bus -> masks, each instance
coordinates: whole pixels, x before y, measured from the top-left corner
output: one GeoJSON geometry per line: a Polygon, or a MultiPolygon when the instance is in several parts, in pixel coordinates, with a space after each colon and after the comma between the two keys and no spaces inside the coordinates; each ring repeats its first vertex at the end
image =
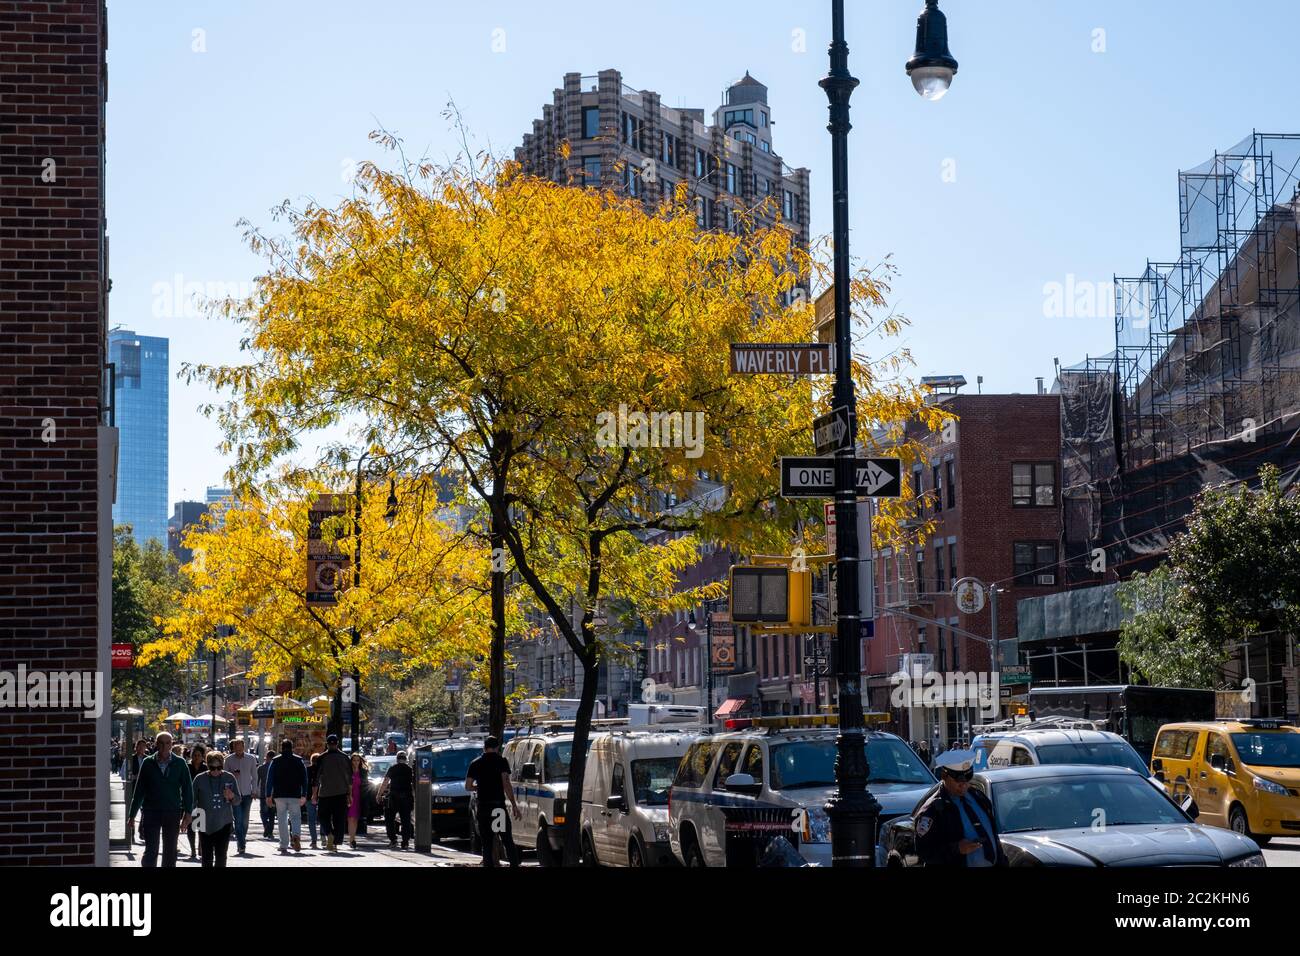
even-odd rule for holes
{"type": "Polygon", "coordinates": [[[1096,722],[1099,728],[1121,734],[1149,764],[1156,735],[1162,725],[1175,722],[1214,720],[1216,697],[1212,689],[1154,687],[1137,685],[1104,685],[1092,686],[1031,688],[1028,703],[1031,713],[1080,718],[1096,722]]]}

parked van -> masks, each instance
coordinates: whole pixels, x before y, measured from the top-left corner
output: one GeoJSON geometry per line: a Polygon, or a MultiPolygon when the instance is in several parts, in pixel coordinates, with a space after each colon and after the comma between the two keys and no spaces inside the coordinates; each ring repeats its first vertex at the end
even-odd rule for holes
{"type": "Polygon", "coordinates": [[[1231,829],[1263,845],[1273,836],[1300,836],[1300,729],[1277,720],[1255,719],[1224,719],[1215,721],[1166,724],[1159,729],[1153,749],[1151,771],[1177,801],[1190,793],[1199,811],[1198,823],[1231,829]]]}
{"type": "Polygon", "coordinates": [[[676,864],[669,841],[668,794],[683,755],[701,735],[700,730],[656,731],[615,731],[595,737],[588,754],[582,799],[582,857],[588,865],[645,867],[676,864]]]}

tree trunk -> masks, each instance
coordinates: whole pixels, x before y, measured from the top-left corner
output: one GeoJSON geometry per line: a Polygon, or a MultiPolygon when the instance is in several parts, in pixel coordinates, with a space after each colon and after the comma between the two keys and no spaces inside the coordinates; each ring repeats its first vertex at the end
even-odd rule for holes
{"type": "Polygon", "coordinates": [[[490,541],[492,553],[491,596],[492,631],[489,666],[489,733],[500,739],[504,731],[506,720],[505,665],[506,622],[505,607],[505,570],[498,570],[498,557],[504,553],[504,530],[502,526],[503,503],[498,496],[504,496],[504,482],[496,481],[493,491],[494,501],[491,508],[491,520],[490,541]]]}
{"type": "Polygon", "coordinates": [[[590,734],[590,725],[596,700],[599,660],[594,646],[588,645],[583,654],[578,657],[583,669],[583,682],[575,722],[565,806],[566,811],[563,866],[578,866],[580,855],[580,848],[583,787],[585,778],[587,744],[590,734]]]}

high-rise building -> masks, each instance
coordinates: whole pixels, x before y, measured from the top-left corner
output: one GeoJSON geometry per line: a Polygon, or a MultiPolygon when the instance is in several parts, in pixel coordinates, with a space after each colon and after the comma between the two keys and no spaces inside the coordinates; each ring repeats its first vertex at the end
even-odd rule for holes
{"type": "Polygon", "coordinates": [[[793,230],[800,247],[809,247],[809,170],[789,167],[775,150],[772,139],[773,118],[766,87],[748,74],[725,90],[725,102],[712,113],[712,125],[707,125],[704,110],[663,106],[659,93],[635,90],[623,82],[621,72],[610,69],[593,76],[566,73],[563,88],[557,90],[514,155],[526,172],[552,181],[614,189],[652,204],[672,196],[677,185],[686,183],[701,228],[735,231],[742,227],[736,212],[750,210],[761,227],[780,220],[793,230]],[[571,152],[565,160],[560,147],[567,142],[571,152]]]}
{"type": "Polygon", "coordinates": [[[135,540],[142,544],[151,538],[167,545],[168,487],[169,342],[166,338],[137,335],[134,331],[118,328],[109,332],[109,361],[114,365],[116,424],[120,432],[119,477],[113,515],[114,524],[131,524],[135,540]]]}
{"type": "Polygon", "coordinates": [[[192,526],[201,524],[203,516],[210,509],[206,503],[192,501],[181,501],[174,504],[173,516],[168,522],[168,549],[177,559],[180,564],[187,564],[192,560],[193,554],[191,550],[183,546],[185,532],[192,526]]]}

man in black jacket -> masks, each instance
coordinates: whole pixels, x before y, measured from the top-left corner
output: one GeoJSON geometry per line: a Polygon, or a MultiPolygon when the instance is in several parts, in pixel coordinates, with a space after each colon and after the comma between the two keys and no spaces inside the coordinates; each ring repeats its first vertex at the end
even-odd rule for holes
{"type": "Polygon", "coordinates": [[[401,826],[402,849],[408,849],[413,830],[412,817],[414,799],[412,767],[408,766],[406,752],[397,752],[395,763],[387,771],[377,796],[386,811],[386,826],[390,849],[396,847],[399,821],[401,826]]]}
{"type": "Polygon", "coordinates": [[[917,853],[926,866],[988,867],[1006,865],[1007,861],[999,841],[993,809],[987,797],[979,790],[972,787],[974,751],[949,750],[935,760],[941,781],[939,789],[917,811],[914,818],[917,853]]]}

